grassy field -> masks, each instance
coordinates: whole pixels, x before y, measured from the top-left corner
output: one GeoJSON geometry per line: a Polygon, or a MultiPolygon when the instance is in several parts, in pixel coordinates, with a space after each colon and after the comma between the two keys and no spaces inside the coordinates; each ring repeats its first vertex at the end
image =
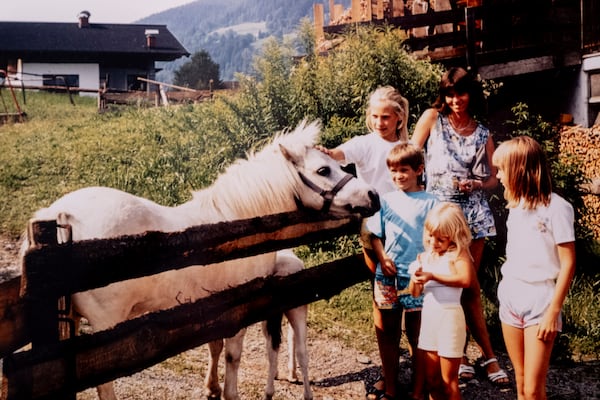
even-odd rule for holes
{"type": "MultiPolygon", "coordinates": [[[[0,126],[0,196],[4,199],[0,206],[0,235],[18,238],[34,211],[49,204],[62,195],[82,187],[98,185],[113,187],[144,197],[165,205],[179,204],[188,200],[192,191],[209,185],[230,162],[244,153],[248,146],[236,132],[222,133],[227,116],[213,103],[148,109],[133,107],[118,109],[102,114],[98,113],[95,99],[76,96],[74,106],[65,95],[42,93],[27,93],[26,103],[21,105],[29,115],[25,123],[11,123],[0,126]]],[[[371,317],[370,284],[364,282],[346,290],[341,295],[311,304],[309,323],[317,329],[371,351],[375,345],[371,317]]],[[[565,306],[566,326],[562,351],[598,357],[600,336],[600,295],[597,290],[599,282],[578,277],[565,306]]],[[[322,243],[298,248],[297,252],[309,266],[359,251],[356,237],[347,237],[332,243],[322,243]]],[[[502,343],[493,304],[488,302],[492,339],[501,349],[502,343]]]]}

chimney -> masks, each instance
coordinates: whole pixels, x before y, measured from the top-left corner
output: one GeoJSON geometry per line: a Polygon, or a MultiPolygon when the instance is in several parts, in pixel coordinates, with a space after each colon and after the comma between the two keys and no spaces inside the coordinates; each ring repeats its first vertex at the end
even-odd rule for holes
{"type": "Polygon", "coordinates": [[[145,30],[146,42],[147,48],[154,48],[156,45],[156,37],[159,33],[159,29],[147,29],[145,30]]]}
{"type": "Polygon", "coordinates": [[[78,16],[78,24],[79,28],[85,28],[89,27],[89,22],[90,12],[83,10],[85,11],[81,11],[78,16]]]}

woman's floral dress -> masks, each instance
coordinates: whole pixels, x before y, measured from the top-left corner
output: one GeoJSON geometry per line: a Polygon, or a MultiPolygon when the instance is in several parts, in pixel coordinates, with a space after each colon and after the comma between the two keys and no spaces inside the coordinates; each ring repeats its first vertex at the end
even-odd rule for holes
{"type": "Polygon", "coordinates": [[[467,136],[459,135],[450,124],[447,117],[440,113],[435,127],[431,131],[426,146],[426,191],[436,195],[440,201],[450,201],[461,206],[471,230],[474,239],[496,235],[494,218],[483,190],[474,190],[469,194],[458,192],[458,182],[462,179],[470,178],[470,171],[478,148],[486,145],[489,135],[489,129],[478,123],[473,133],[467,136]]]}

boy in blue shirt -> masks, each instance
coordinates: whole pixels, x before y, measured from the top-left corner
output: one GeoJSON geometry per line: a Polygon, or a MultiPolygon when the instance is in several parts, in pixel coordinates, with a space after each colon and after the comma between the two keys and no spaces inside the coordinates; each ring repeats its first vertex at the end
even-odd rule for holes
{"type": "Polygon", "coordinates": [[[408,267],[424,249],[422,241],[424,221],[428,212],[438,201],[435,196],[425,192],[419,180],[424,170],[424,156],[419,148],[409,143],[401,143],[392,148],[387,157],[386,162],[393,181],[398,190],[384,194],[381,198],[381,210],[367,220],[367,228],[371,233],[371,243],[378,260],[373,287],[373,315],[376,334],[382,365],[382,372],[385,379],[385,389],[377,390],[380,399],[399,399],[396,380],[399,370],[399,346],[401,335],[401,320],[404,313],[406,333],[410,346],[413,370],[412,395],[415,399],[423,399],[423,353],[417,349],[422,301],[422,297],[413,298],[408,290],[410,279],[408,267]]]}

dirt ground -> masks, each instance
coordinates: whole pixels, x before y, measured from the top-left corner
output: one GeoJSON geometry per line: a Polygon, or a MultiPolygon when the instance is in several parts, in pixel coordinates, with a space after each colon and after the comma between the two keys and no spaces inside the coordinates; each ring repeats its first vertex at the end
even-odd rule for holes
{"type": "MultiPolygon", "coordinates": [[[[310,361],[310,377],[314,398],[320,400],[365,399],[366,390],[376,381],[380,371],[380,360],[377,352],[367,354],[358,349],[326,336],[309,327],[308,346],[310,361]]],[[[116,384],[116,391],[120,399],[205,399],[202,387],[207,359],[207,348],[203,346],[179,355],[132,376],[119,379],[116,384]]],[[[550,400],[579,400],[600,399],[600,361],[592,361],[584,363],[574,363],[568,366],[553,365],[548,375],[548,392],[550,400]]],[[[259,325],[248,328],[240,370],[238,387],[241,399],[261,399],[266,379],[267,364],[264,347],[264,342],[259,325]]],[[[475,399],[515,399],[514,380],[509,388],[499,389],[488,382],[481,370],[478,377],[462,386],[463,400],[475,399]]],[[[0,280],[15,272],[18,244],[15,238],[0,237],[0,280]]],[[[278,379],[275,384],[275,400],[302,399],[302,385],[278,379]]],[[[411,366],[405,351],[401,359],[401,372],[398,378],[402,386],[408,386],[411,366]]],[[[279,376],[286,377],[287,351],[283,345],[279,364],[279,376]]],[[[97,398],[95,390],[90,389],[78,394],[78,400],[89,400],[97,398]]],[[[510,362],[505,354],[498,354],[501,364],[513,379],[510,362]]],[[[479,355],[475,347],[469,346],[469,357],[475,359],[479,355]]],[[[222,377],[223,370],[222,366],[220,372],[222,377]]]]}

